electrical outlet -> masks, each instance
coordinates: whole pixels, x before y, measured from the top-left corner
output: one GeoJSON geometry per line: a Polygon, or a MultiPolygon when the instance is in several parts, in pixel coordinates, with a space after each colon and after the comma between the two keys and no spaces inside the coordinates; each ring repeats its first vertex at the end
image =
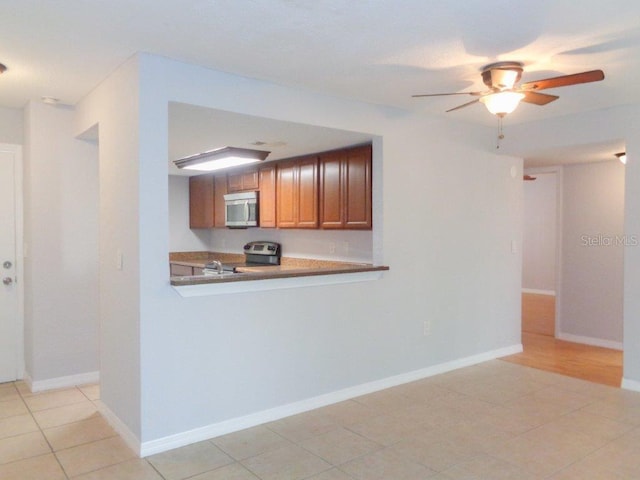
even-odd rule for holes
{"type": "Polygon", "coordinates": [[[431,323],[429,320],[425,320],[423,323],[423,336],[429,336],[431,333],[431,323]]]}
{"type": "Polygon", "coordinates": [[[346,256],[349,252],[349,248],[350,248],[349,242],[343,242],[343,249],[346,256]]]}
{"type": "Polygon", "coordinates": [[[335,242],[330,242],[329,247],[329,253],[334,254],[336,251],[336,246],[335,242]]]}

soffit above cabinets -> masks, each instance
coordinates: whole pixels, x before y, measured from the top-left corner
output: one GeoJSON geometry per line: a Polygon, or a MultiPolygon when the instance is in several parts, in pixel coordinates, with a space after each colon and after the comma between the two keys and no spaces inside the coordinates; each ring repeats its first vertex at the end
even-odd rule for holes
{"type": "Polygon", "coordinates": [[[271,152],[265,161],[271,161],[371,142],[373,136],[369,134],[302,124],[240,114],[179,103],[171,103],[169,107],[169,174],[188,176],[203,172],[179,170],[174,166],[173,160],[220,147],[229,146],[267,150],[271,152]],[[258,146],[255,142],[263,142],[258,146]]]}

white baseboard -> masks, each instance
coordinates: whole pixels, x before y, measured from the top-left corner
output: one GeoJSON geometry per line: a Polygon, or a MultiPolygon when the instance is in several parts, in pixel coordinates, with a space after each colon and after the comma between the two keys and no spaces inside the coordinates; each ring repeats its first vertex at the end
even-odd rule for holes
{"type": "MultiPolygon", "coordinates": [[[[370,393],[480,363],[513,354],[522,352],[522,344],[507,347],[464,358],[459,359],[418,370],[359,385],[271,409],[209,425],[150,441],[140,444],[139,453],[141,457],[147,456],[227,434],[339,402],[370,393]]],[[[118,426],[113,427],[120,433],[118,426]]]]}
{"type": "Polygon", "coordinates": [[[141,443],[138,437],[121,421],[119,417],[112,412],[103,402],[95,402],[99,411],[105,418],[112,428],[116,431],[131,450],[141,456],[141,443]]]}
{"type": "Polygon", "coordinates": [[[555,296],[556,292],[552,290],[544,290],[534,289],[522,288],[522,293],[536,294],[543,295],[555,296]]]}
{"type": "Polygon", "coordinates": [[[75,386],[95,383],[99,383],[99,372],[97,371],[85,373],[36,381],[32,379],[28,372],[25,372],[24,376],[24,380],[32,393],[40,392],[48,390],[71,387],[75,386]]]}
{"type": "Polygon", "coordinates": [[[623,343],[614,341],[596,338],[577,335],[565,333],[560,332],[557,336],[558,339],[570,342],[583,344],[618,350],[623,351],[623,343]]]}
{"type": "Polygon", "coordinates": [[[633,391],[640,392],[640,383],[639,381],[622,378],[621,388],[633,391]]]}

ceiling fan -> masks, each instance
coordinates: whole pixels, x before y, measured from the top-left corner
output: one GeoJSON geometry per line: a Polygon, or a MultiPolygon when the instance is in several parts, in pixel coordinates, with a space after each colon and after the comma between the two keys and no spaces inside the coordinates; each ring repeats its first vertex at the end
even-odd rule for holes
{"type": "Polygon", "coordinates": [[[411,97],[423,97],[461,95],[470,95],[478,98],[446,111],[450,112],[461,109],[479,102],[483,103],[490,112],[502,118],[507,114],[513,112],[521,101],[537,105],[545,105],[558,99],[558,96],[538,92],[542,90],[604,80],[604,74],[602,70],[595,70],[522,83],[517,85],[523,73],[523,63],[512,61],[504,61],[487,65],[482,69],[481,74],[484,84],[489,88],[483,91],[429,94],[414,95],[411,97]]]}

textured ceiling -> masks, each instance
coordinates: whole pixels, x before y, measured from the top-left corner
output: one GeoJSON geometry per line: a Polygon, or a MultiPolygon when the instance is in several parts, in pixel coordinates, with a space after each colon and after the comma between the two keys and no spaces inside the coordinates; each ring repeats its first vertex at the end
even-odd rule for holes
{"type": "MultiPolygon", "coordinates": [[[[602,82],[553,90],[561,99],[544,107],[523,104],[508,120],[516,123],[640,101],[640,90],[635,87],[640,68],[640,2],[633,0],[540,0],[531,3],[512,0],[385,1],[305,0],[166,0],[54,1],[24,0],[0,2],[0,60],[10,68],[0,79],[0,106],[21,107],[29,100],[47,96],[58,97],[63,103],[74,104],[136,51],[143,51],[226,71],[376,103],[424,111],[437,114],[467,100],[463,97],[412,99],[411,94],[482,88],[479,71],[484,64],[500,60],[517,60],[526,63],[523,81],[599,68],[604,70],[607,78],[602,82]]],[[[494,120],[480,104],[449,114],[473,123],[494,124],[494,120]]]]}

